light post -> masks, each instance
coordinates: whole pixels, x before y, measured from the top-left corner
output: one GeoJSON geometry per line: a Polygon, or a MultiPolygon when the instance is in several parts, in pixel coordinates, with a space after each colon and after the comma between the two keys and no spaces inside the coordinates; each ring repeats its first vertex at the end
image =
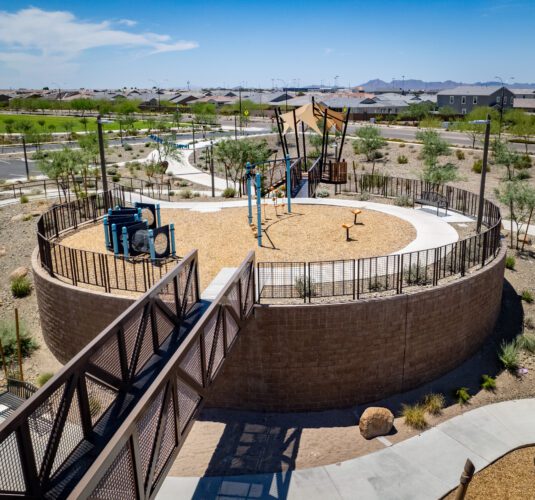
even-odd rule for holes
{"type": "MultiPolygon", "coordinates": [[[[501,139],[501,135],[503,118],[504,105],[505,91],[505,83],[502,77],[498,76],[494,77],[501,81],[501,87],[500,108],[499,130],[498,139],[501,139]]],[[[511,77],[512,80],[515,77],[511,77]]]]}
{"type": "Polygon", "coordinates": [[[22,135],[21,138],[22,138],[23,150],[24,154],[25,168],[26,172],[27,180],[30,180],[29,170],[27,154],[26,143],[24,135],[22,135]]]}
{"type": "Polygon", "coordinates": [[[211,177],[212,197],[215,197],[215,184],[214,171],[213,150],[213,140],[210,140],[210,163],[211,177]]]}
{"type": "Polygon", "coordinates": [[[479,203],[476,229],[479,234],[481,230],[484,206],[485,183],[488,159],[488,154],[490,138],[490,131],[491,123],[490,114],[487,114],[487,120],[475,120],[470,123],[477,124],[486,124],[485,133],[484,146],[482,166],[479,199],[479,203]]]}
{"type": "Polygon", "coordinates": [[[107,181],[106,164],[104,148],[104,143],[102,126],[103,120],[99,114],[97,117],[97,128],[98,134],[99,148],[101,168],[101,173],[103,186],[105,207],[106,211],[110,208],[107,194],[108,188],[107,181]]]}

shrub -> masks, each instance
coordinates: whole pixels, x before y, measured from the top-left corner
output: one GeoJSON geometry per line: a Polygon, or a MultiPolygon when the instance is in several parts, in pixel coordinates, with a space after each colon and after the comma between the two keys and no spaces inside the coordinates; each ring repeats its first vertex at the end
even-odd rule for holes
{"type": "Polygon", "coordinates": [[[222,196],[225,198],[234,198],[236,195],[236,190],[230,186],[223,191],[222,196]]]}
{"type": "Polygon", "coordinates": [[[404,143],[400,143],[398,147],[400,148],[404,148],[406,145],[404,143]]]}
{"type": "Polygon", "coordinates": [[[516,176],[516,179],[519,180],[525,180],[531,178],[531,174],[527,171],[523,170],[519,172],[518,172],[516,176]]]}
{"type": "Polygon", "coordinates": [[[193,198],[193,192],[189,189],[184,189],[180,190],[179,196],[182,198],[189,199],[193,198]]]}
{"type": "Polygon", "coordinates": [[[31,284],[29,280],[26,276],[20,276],[15,278],[11,282],[11,291],[13,296],[17,298],[23,298],[29,295],[31,291],[31,284]]]}
{"type": "Polygon", "coordinates": [[[148,142],[146,143],[145,143],[144,147],[147,148],[151,147],[150,146],[150,143],[148,142]]]}
{"type": "Polygon", "coordinates": [[[179,181],[178,184],[181,187],[187,187],[191,184],[186,180],[183,179],[179,181]]]}
{"type": "Polygon", "coordinates": [[[515,269],[516,261],[515,257],[513,256],[507,256],[505,262],[505,267],[510,270],[514,270],[515,269]]]}
{"type": "MultiPolygon", "coordinates": [[[[0,338],[6,359],[6,361],[10,361],[17,356],[17,345],[15,323],[13,322],[4,321],[0,323],[0,338]]],[[[38,344],[36,342],[27,331],[22,321],[19,325],[19,332],[21,344],[21,352],[24,357],[29,356],[34,350],[38,348],[38,344]]]]}
{"type": "Polygon", "coordinates": [[[524,328],[531,330],[535,329],[535,323],[531,317],[527,317],[524,321],[524,328]]]}
{"type": "Polygon", "coordinates": [[[526,302],[530,304],[534,302],[535,299],[533,294],[532,292],[528,290],[524,290],[521,295],[521,299],[526,302]]]}
{"type": "Polygon", "coordinates": [[[419,266],[416,264],[412,264],[409,268],[404,271],[404,277],[408,285],[420,285],[422,286],[427,285],[432,281],[426,272],[426,266],[419,266]]]}
{"type": "Polygon", "coordinates": [[[131,151],[133,149],[131,145],[127,143],[125,143],[123,147],[125,151],[131,151]]]}
{"type": "Polygon", "coordinates": [[[306,277],[297,277],[294,281],[294,286],[300,298],[304,299],[306,296],[315,297],[317,294],[317,286],[313,280],[307,281],[306,277]]]}
{"type": "Polygon", "coordinates": [[[399,155],[397,158],[397,163],[400,164],[407,164],[408,162],[408,158],[404,155],[399,155]]]}
{"type": "Polygon", "coordinates": [[[51,379],[54,375],[52,372],[46,372],[39,375],[36,380],[36,383],[38,387],[42,387],[47,381],[51,379]]]}
{"type": "Polygon", "coordinates": [[[445,398],[443,394],[435,393],[430,393],[425,396],[423,406],[427,412],[433,415],[439,415],[444,407],[445,403],[445,398]]]}
{"type": "Polygon", "coordinates": [[[112,176],[112,181],[116,183],[120,181],[121,175],[119,174],[117,174],[112,176]]]}
{"type": "Polygon", "coordinates": [[[532,165],[530,156],[528,154],[524,154],[517,157],[516,156],[515,167],[520,170],[524,169],[531,168],[532,165]]]}
{"type": "MultiPolygon", "coordinates": [[[[483,164],[482,160],[479,159],[474,162],[472,167],[472,171],[478,174],[481,174],[483,168],[483,164]]],[[[486,173],[490,172],[490,167],[487,163],[486,173]]]]}
{"type": "Polygon", "coordinates": [[[328,189],[324,188],[322,188],[316,190],[316,197],[323,198],[329,197],[329,193],[328,189]]]}
{"type": "Polygon", "coordinates": [[[28,196],[24,195],[23,194],[20,198],[20,202],[21,204],[25,204],[29,202],[29,200],[28,196]]]}
{"type": "Polygon", "coordinates": [[[526,333],[521,335],[517,338],[517,344],[518,348],[526,351],[531,353],[535,353],[535,335],[533,334],[526,333]]]}
{"type": "Polygon", "coordinates": [[[113,167],[108,167],[106,171],[108,175],[112,176],[116,174],[117,174],[117,169],[113,167]]]}
{"type": "Polygon", "coordinates": [[[471,395],[469,393],[469,389],[466,387],[462,387],[455,391],[455,396],[457,399],[458,404],[463,405],[467,404],[470,399],[471,399],[471,395]]]}
{"type": "Polygon", "coordinates": [[[488,375],[484,374],[481,378],[481,388],[488,391],[494,391],[496,388],[496,379],[488,375]]]}
{"type": "Polygon", "coordinates": [[[413,203],[411,198],[405,194],[394,199],[394,204],[401,207],[412,207],[413,203]]]}
{"type": "Polygon", "coordinates": [[[33,216],[30,214],[25,214],[23,217],[23,221],[29,221],[33,219],[33,216]]]}
{"type": "Polygon", "coordinates": [[[502,364],[505,369],[511,372],[513,372],[518,369],[519,365],[519,349],[516,341],[508,342],[503,341],[500,346],[498,357],[502,364]]]}
{"type": "Polygon", "coordinates": [[[465,154],[463,150],[457,149],[455,153],[458,160],[464,160],[465,158],[465,154]]]}
{"type": "Polygon", "coordinates": [[[364,191],[356,196],[357,200],[362,201],[367,201],[370,199],[370,195],[369,192],[365,191],[364,191]]]}
{"type": "Polygon", "coordinates": [[[421,405],[418,404],[414,405],[409,405],[403,404],[401,414],[404,418],[407,425],[415,429],[422,430],[426,428],[428,424],[425,417],[425,408],[421,405]]]}
{"type": "Polygon", "coordinates": [[[194,197],[196,198],[200,197],[200,192],[195,191],[193,194],[194,197]]]}

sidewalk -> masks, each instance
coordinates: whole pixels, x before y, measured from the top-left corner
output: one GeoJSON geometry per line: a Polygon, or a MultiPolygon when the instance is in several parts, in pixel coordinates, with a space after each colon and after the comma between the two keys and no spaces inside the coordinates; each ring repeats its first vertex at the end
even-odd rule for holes
{"type": "Polygon", "coordinates": [[[503,402],[478,408],[458,416],[416,436],[374,453],[336,464],[313,468],[269,474],[201,478],[167,477],[157,497],[158,500],[181,498],[210,499],[222,498],[293,499],[319,500],[330,499],[388,500],[392,499],[433,500],[440,498],[456,487],[467,458],[471,459],[478,471],[512,450],[535,443],[535,398],[503,402]]]}

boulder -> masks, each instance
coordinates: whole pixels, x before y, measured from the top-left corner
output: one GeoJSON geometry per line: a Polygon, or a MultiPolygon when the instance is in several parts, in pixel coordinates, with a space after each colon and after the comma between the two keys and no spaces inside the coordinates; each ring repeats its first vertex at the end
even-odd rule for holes
{"type": "Polygon", "coordinates": [[[25,266],[20,266],[12,271],[9,276],[10,280],[14,280],[25,276],[28,274],[28,268],[24,267],[25,266]]]}
{"type": "Polygon", "coordinates": [[[3,245],[1,246],[0,247],[0,257],[2,257],[6,255],[7,254],[7,250],[5,246],[3,245]]]}
{"type": "Polygon", "coordinates": [[[380,407],[370,407],[365,410],[360,418],[359,425],[361,434],[364,438],[369,439],[388,434],[392,429],[394,421],[394,416],[391,411],[386,408],[380,407]]]}
{"type": "Polygon", "coordinates": [[[19,222],[23,221],[26,214],[22,213],[16,215],[11,218],[11,222],[19,222]]]}

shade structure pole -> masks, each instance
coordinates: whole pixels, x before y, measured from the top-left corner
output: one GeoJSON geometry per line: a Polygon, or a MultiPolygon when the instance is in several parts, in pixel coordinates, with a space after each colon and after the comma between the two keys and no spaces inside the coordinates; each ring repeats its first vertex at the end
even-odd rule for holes
{"type": "Polygon", "coordinates": [[[305,168],[306,170],[307,164],[306,150],[305,131],[304,123],[302,120],[301,123],[302,134],[303,148],[303,155],[305,168]]]}
{"type": "Polygon", "coordinates": [[[299,138],[298,135],[298,129],[296,117],[296,112],[294,107],[293,112],[294,127],[296,144],[297,155],[298,159],[300,156],[299,138]]]}
{"type": "Polygon", "coordinates": [[[257,242],[259,247],[263,246],[262,245],[262,211],[261,202],[262,198],[261,187],[261,174],[256,172],[256,186],[257,208],[257,242]]]}
{"type": "Polygon", "coordinates": [[[283,155],[286,156],[287,152],[285,148],[285,141],[283,135],[283,131],[281,122],[279,118],[279,111],[276,107],[275,110],[275,114],[277,125],[280,140],[282,149],[283,151],[283,155]]]}
{"type": "Polygon", "coordinates": [[[350,109],[349,106],[346,114],[346,118],[344,124],[343,132],[337,159],[337,162],[340,162],[342,155],[343,148],[345,140],[348,122],[349,120],[350,109]]]}
{"type": "Polygon", "coordinates": [[[291,179],[291,163],[289,155],[287,155],[285,159],[286,163],[286,185],[287,199],[288,213],[291,213],[291,179]]]}
{"type": "Polygon", "coordinates": [[[252,203],[251,180],[251,170],[252,168],[250,162],[246,162],[246,186],[248,202],[248,219],[249,225],[252,225],[253,214],[252,213],[252,203]]]}
{"type": "Polygon", "coordinates": [[[326,156],[326,150],[327,150],[326,146],[327,124],[327,110],[326,108],[324,112],[323,127],[322,148],[321,155],[321,159],[322,171],[325,162],[326,156]]]}

